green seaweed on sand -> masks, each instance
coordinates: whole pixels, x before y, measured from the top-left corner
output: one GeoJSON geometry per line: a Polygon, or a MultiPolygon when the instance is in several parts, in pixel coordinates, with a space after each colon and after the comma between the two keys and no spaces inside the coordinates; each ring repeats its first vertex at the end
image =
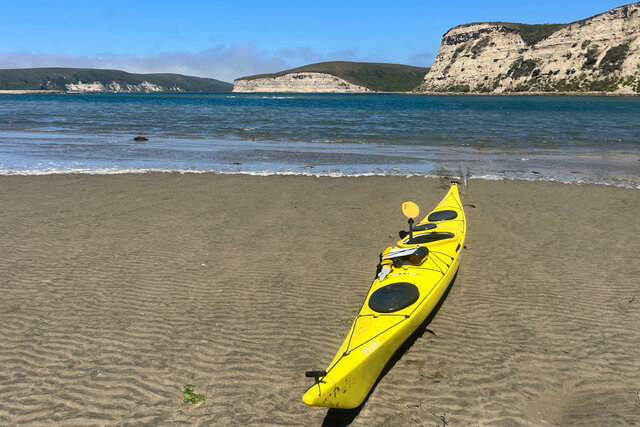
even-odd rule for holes
{"type": "Polygon", "coordinates": [[[201,404],[205,403],[206,399],[204,395],[194,393],[195,386],[190,384],[184,385],[183,394],[183,399],[185,403],[197,404],[201,404]]]}

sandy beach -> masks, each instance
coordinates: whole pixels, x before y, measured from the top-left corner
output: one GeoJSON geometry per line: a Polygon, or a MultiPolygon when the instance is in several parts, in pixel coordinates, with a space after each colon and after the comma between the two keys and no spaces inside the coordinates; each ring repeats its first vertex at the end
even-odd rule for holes
{"type": "Polygon", "coordinates": [[[446,179],[387,177],[348,178],[159,173],[111,175],[0,176],[0,421],[0,425],[335,425],[374,426],[444,425],[640,425],[640,190],[547,182],[472,180],[461,190],[468,220],[466,247],[458,276],[434,318],[382,378],[364,405],[354,412],[305,407],[300,397],[313,382],[304,376],[305,370],[325,368],[344,338],[374,276],[380,250],[397,240],[397,234],[406,224],[399,205],[407,199],[418,203],[425,214],[440,200],[449,184],[446,179]],[[188,383],[208,400],[200,406],[183,403],[182,389],[188,383]]]}

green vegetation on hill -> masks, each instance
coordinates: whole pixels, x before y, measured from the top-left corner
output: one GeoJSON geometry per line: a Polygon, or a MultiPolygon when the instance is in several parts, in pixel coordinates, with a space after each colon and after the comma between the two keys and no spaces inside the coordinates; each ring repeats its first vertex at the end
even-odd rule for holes
{"type": "MultiPolygon", "coordinates": [[[[555,32],[571,24],[526,24],[495,21],[493,22],[478,22],[460,25],[453,28],[462,28],[480,24],[492,26],[498,26],[504,28],[506,31],[518,34],[528,46],[532,46],[548,37],[555,32]]],[[[448,37],[448,44],[456,44],[469,40],[469,36],[463,34],[463,35],[452,36],[448,37]]]]}
{"type": "Polygon", "coordinates": [[[425,75],[430,69],[426,67],[419,67],[397,64],[336,61],[330,62],[317,63],[275,73],[243,77],[236,80],[251,80],[261,78],[273,78],[297,72],[311,72],[329,74],[341,78],[350,83],[365,87],[371,90],[381,92],[404,92],[411,91],[423,81],[425,75]]]}
{"type": "Polygon", "coordinates": [[[531,46],[548,37],[555,32],[568,25],[569,24],[531,24],[509,23],[500,23],[505,27],[515,31],[519,34],[527,45],[531,46]]]}
{"type": "Polygon", "coordinates": [[[234,88],[232,84],[209,78],[204,78],[165,73],[161,74],[134,74],[116,70],[65,68],[34,68],[30,69],[0,69],[0,90],[54,90],[63,91],[67,90],[66,84],[88,83],[99,82],[106,86],[114,82],[123,86],[130,85],[139,85],[146,82],[162,87],[165,91],[208,92],[229,92],[234,88]]]}

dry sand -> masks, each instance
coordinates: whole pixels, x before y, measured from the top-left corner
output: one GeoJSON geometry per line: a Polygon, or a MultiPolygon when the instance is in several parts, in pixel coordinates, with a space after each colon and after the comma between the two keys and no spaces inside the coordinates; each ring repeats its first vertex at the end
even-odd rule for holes
{"type": "Polygon", "coordinates": [[[376,177],[361,178],[259,177],[203,174],[0,176],[0,424],[307,425],[350,423],[354,425],[476,425],[640,425],[640,190],[553,183],[471,181],[462,192],[468,219],[467,246],[457,279],[432,322],[383,377],[360,411],[339,411],[305,407],[300,398],[310,383],[303,371],[325,368],[343,339],[374,275],[378,252],[393,241],[405,223],[399,207],[402,201],[415,200],[427,213],[444,194],[443,182],[436,179],[376,177]],[[195,406],[181,401],[185,383],[207,397],[205,405],[195,406]]]}

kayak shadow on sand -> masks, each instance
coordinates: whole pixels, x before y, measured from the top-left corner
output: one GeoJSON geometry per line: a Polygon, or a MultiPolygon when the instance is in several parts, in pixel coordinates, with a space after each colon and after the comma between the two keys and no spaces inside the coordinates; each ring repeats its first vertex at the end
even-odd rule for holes
{"type": "Polygon", "coordinates": [[[347,426],[351,424],[358,415],[381,380],[395,365],[409,348],[414,344],[417,339],[422,337],[428,326],[436,315],[446,299],[456,280],[458,272],[456,272],[450,284],[445,291],[442,297],[432,311],[425,320],[409,337],[398,349],[387,363],[366,397],[361,405],[353,409],[341,409],[331,408],[328,410],[324,420],[322,426],[347,426]]]}

